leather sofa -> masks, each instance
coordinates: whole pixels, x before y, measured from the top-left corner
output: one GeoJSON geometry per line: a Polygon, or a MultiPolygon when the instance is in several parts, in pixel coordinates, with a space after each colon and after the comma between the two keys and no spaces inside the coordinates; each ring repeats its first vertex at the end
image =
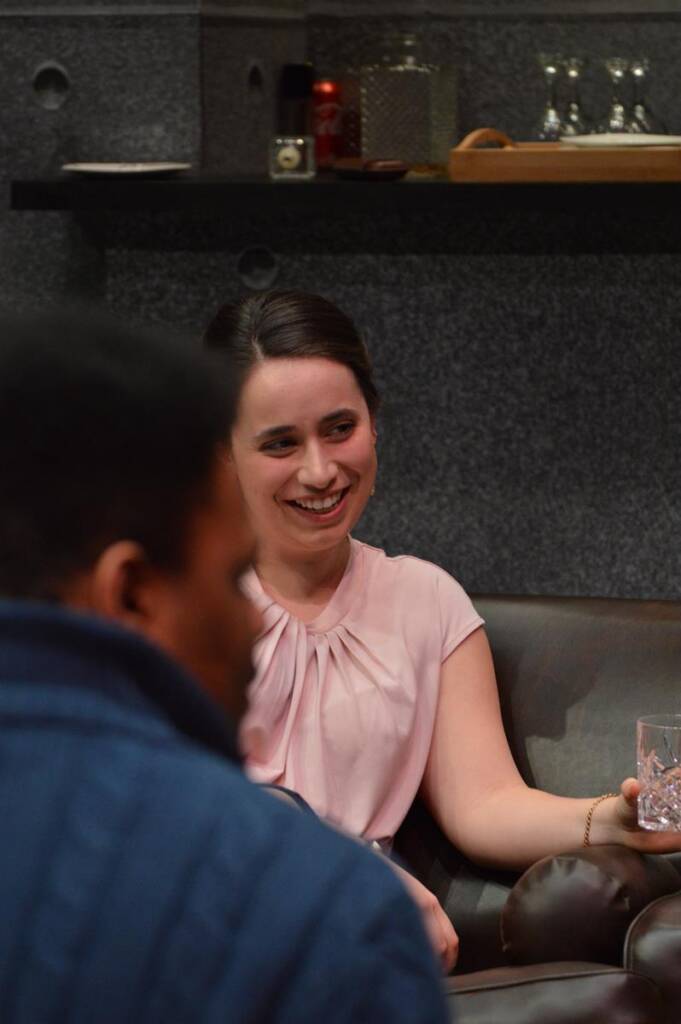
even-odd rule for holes
{"type": "MultiPolygon", "coordinates": [[[[457,928],[461,943],[459,963],[448,983],[459,1024],[676,1024],[681,1020],[681,856],[647,857],[617,846],[580,848],[538,862],[521,876],[477,867],[455,850],[418,800],[396,838],[396,852],[437,896],[457,928]]],[[[474,602],[485,619],[496,668],[507,735],[517,763],[528,784],[562,795],[589,796],[616,789],[623,778],[635,773],[635,721],[640,715],[681,710],[681,602],[541,597],[479,596],[474,602]]]]}

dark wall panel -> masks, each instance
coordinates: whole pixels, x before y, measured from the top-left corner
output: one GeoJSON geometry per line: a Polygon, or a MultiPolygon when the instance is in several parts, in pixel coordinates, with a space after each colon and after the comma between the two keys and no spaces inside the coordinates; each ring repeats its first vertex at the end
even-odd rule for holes
{"type": "Polygon", "coordinates": [[[268,146],[276,126],[275,114],[279,71],[282,63],[305,60],[307,47],[305,23],[301,18],[251,20],[247,21],[221,16],[204,16],[201,25],[202,53],[201,83],[202,91],[203,165],[207,172],[229,174],[267,172],[268,146]]]}
{"type": "MultiPolygon", "coordinates": [[[[677,356],[681,319],[681,265],[675,256],[558,256],[328,256],[284,256],[277,285],[321,291],[353,315],[368,338],[384,400],[380,423],[380,466],[377,493],[357,534],[394,552],[411,551],[445,565],[472,590],[673,597],[680,594],[681,564],[677,538],[681,524],[681,470],[677,456],[681,440],[677,398],[681,388],[681,363],[677,356]]],[[[132,316],[183,323],[198,331],[218,305],[242,293],[235,254],[178,252],[157,255],[123,249],[109,252],[109,302],[132,316]]]]}
{"type": "Polygon", "coordinates": [[[38,174],[57,169],[66,160],[107,160],[168,159],[196,161],[199,149],[198,96],[199,27],[195,16],[110,16],[3,18],[2,23],[0,78],[3,90],[2,126],[9,144],[0,158],[6,174],[38,174]],[[52,62],[64,69],[69,83],[63,104],[57,108],[42,105],[34,86],[37,69],[52,62]]]}
{"type": "Polygon", "coordinates": [[[68,215],[20,214],[7,211],[9,179],[55,172],[68,161],[182,160],[198,164],[200,150],[199,98],[198,89],[199,38],[197,14],[156,14],[150,0],[143,15],[102,14],[93,2],[92,13],[68,14],[74,5],[52,3],[53,14],[0,17],[0,86],[2,93],[0,175],[2,249],[0,253],[0,286],[6,303],[20,308],[76,291],[95,298],[104,293],[104,263],[68,215]],[[36,71],[53,63],[64,71],[68,84],[61,106],[55,106],[50,90],[35,90],[36,71]]]}

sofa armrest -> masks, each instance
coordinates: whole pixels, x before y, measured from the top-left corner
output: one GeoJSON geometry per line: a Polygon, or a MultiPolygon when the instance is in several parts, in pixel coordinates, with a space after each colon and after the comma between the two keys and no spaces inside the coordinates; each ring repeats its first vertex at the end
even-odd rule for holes
{"type": "Polygon", "coordinates": [[[622,969],[594,963],[571,962],[491,969],[457,976],[447,980],[447,995],[452,1007],[452,1018],[459,1024],[544,1024],[626,1024],[666,1024],[665,1010],[657,987],[650,979],[622,969]]]}
{"type": "Polygon", "coordinates": [[[678,967],[681,962],[681,893],[662,897],[645,907],[632,922],[627,934],[624,951],[624,965],[629,969],[646,975],[655,981],[670,1009],[669,1020],[675,1022],[681,1019],[681,972],[678,967]]]}
{"type": "Polygon", "coordinates": [[[583,960],[607,964],[621,964],[624,941],[630,923],[643,908],[660,897],[681,889],[681,879],[677,871],[665,858],[641,854],[621,846],[610,845],[585,848],[540,860],[523,874],[511,891],[501,916],[502,947],[510,964],[529,964],[550,961],[583,960]]]}

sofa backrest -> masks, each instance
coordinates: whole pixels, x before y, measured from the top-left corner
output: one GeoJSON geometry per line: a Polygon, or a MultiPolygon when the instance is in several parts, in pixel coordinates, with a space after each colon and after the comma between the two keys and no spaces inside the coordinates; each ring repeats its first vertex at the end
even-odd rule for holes
{"type": "Polygon", "coordinates": [[[507,735],[520,770],[528,784],[563,795],[584,796],[617,789],[623,778],[636,774],[635,722],[642,714],[681,713],[681,602],[608,599],[479,595],[473,599],[485,621],[495,663],[507,735]]]}
{"type": "MultiPolygon", "coordinates": [[[[642,714],[681,712],[681,603],[604,599],[510,596],[473,596],[474,603],[483,616],[493,652],[507,734],[519,768],[528,783],[561,795],[589,796],[615,789],[626,776],[636,774],[635,721],[642,714]]],[[[416,800],[396,838],[395,848],[413,872],[435,893],[459,931],[461,946],[458,970],[465,972],[505,964],[498,921],[516,874],[494,871],[472,864],[449,843],[420,800],[416,800]]]]}

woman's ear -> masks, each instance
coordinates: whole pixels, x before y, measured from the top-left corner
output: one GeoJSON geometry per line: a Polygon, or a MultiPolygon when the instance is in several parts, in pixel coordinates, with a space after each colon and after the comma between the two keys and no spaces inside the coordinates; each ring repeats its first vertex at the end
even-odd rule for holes
{"type": "Polygon", "coordinates": [[[375,415],[371,415],[370,419],[371,431],[373,442],[375,446],[377,439],[376,419],[375,415]]]}

